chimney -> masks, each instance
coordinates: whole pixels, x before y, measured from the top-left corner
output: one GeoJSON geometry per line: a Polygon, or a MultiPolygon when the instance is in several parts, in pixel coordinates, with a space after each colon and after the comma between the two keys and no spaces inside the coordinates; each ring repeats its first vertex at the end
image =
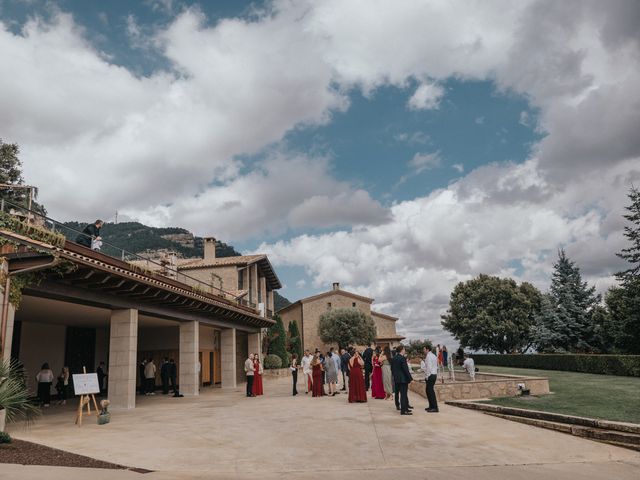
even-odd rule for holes
{"type": "Polygon", "coordinates": [[[333,286],[332,290],[336,291],[340,289],[340,285],[339,282],[334,282],[332,286],[333,286]]]}
{"type": "Polygon", "coordinates": [[[204,260],[214,260],[216,257],[215,246],[216,248],[216,239],[213,237],[205,237],[204,240],[204,260]]]}

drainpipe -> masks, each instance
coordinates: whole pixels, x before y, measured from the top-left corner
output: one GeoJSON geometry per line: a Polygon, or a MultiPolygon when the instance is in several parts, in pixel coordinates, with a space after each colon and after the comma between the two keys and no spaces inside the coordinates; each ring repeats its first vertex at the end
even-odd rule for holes
{"type": "Polygon", "coordinates": [[[59,263],[59,258],[53,256],[53,260],[47,264],[35,266],[9,272],[8,267],[8,261],[7,264],[7,270],[5,282],[1,315],[0,332],[1,336],[0,345],[0,354],[1,352],[0,361],[4,358],[6,341],[6,331],[8,320],[10,280],[11,276],[24,273],[28,273],[49,268],[59,263]]]}

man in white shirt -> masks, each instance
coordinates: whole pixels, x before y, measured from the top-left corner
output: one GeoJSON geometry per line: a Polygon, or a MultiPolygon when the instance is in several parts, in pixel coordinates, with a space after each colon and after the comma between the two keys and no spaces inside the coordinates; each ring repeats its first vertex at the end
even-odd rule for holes
{"type": "Polygon", "coordinates": [[[156,367],[153,361],[150,357],[144,368],[144,374],[146,382],[146,390],[145,395],[155,395],[154,391],[155,389],[155,383],[156,367]]]}
{"type": "Polygon", "coordinates": [[[463,367],[467,372],[469,374],[472,381],[475,380],[475,364],[473,358],[469,357],[466,353],[464,356],[465,359],[463,363],[463,367]]]}
{"type": "Polygon", "coordinates": [[[301,363],[302,368],[305,381],[305,393],[308,394],[309,392],[310,386],[312,382],[312,373],[311,362],[313,358],[309,351],[310,350],[305,350],[301,363]]]}
{"type": "Polygon", "coordinates": [[[244,369],[246,376],[247,381],[246,384],[246,397],[254,397],[253,391],[254,369],[254,357],[253,353],[250,353],[244,364],[244,369]]]}
{"type": "Polygon", "coordinates": [[[426,389],[426,394],[428,401],[428,407],[424,409],[430,413],[438,413],[438,409],[437,400],[434,387],[437,379],[438,365],[438,359],[434,352],[435,349],[427,349],[425,346],[426,357],[421,363],[421,369],[425,375],[426,389]]]}

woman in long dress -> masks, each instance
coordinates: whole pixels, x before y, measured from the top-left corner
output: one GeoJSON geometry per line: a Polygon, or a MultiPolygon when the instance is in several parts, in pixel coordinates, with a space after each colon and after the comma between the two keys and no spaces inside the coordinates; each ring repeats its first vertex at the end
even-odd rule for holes
{"type": "Polygon", "coordinates": [[[391,360],[391,354],[389,346],[385,346],[383,350],[383,354],[379,357],[379,361],[381,365],[382,371],[382,378],[383,386],[385,394],[385,399],[387,400],[391,398],[393,394],[393,381],[390,362],[391,360]]]}
{"type": "Polygon", "coordinates": [[[350,369],[349,374],[349,391],[348,400],[350,404],[355,402],[360,403],[367,402],[367,397],[364,383],[363,368],[364,362],[359,353],[353,347],[350,352],[352,356],[349,361],[349,365],[350,369]]]}
{"type": "Polygon", "coordinates": [[[262,375],[263,371],[262,364],[260,363],[258,354],[256,353],[254,356],[254,378],[252,390],[253,395],[256,396],[263,395],[263,386],[262,375]]]}
{"type": "Polygon", "coordinates": [[[384,399],[386,395],[383,385],[382,372],[382,368],[381,364],[379,360],[380,356],[380,352],[376,350],[376,353],[372,359],[372,363],[373,367],[371,388],[372,394],[372,398],[377,399],[384,399]]]}
{"type": "Polygon", "coordinates": [[[325,372],[326,382],[329,386],[329,396],[336,396],[336,385],[338,380],[338,376],[335,362],[333,358],[334,353],[328,352],[325,358],[326,360],[324,364],[325,372]]]}
{"type": "Polygon", "coordinates": [[[311,363],[312,371],[312,397],[320,397],[324,395],[323,374],[323,368],[318,354],[316,354],[313,359],[311,363]]]}

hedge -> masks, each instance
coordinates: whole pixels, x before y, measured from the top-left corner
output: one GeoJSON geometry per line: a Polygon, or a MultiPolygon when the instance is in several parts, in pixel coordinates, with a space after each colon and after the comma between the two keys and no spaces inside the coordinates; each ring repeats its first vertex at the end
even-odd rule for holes
{"type": "Polygon", "coordinates": [[[625,355],[549,354],[472,354],[476,365],[485,365],[509,367],[580,372],[585,373],[640,377],[640,355],[625,355]]]}
{"type": "Polygon", "coordinates": [[[264,362],[263,364],[265,369],[277,369],[281,368],[282,364],[282,362],[281,358],[277,355],[273,354],[269,354],[264,358],[264,362]]]}

